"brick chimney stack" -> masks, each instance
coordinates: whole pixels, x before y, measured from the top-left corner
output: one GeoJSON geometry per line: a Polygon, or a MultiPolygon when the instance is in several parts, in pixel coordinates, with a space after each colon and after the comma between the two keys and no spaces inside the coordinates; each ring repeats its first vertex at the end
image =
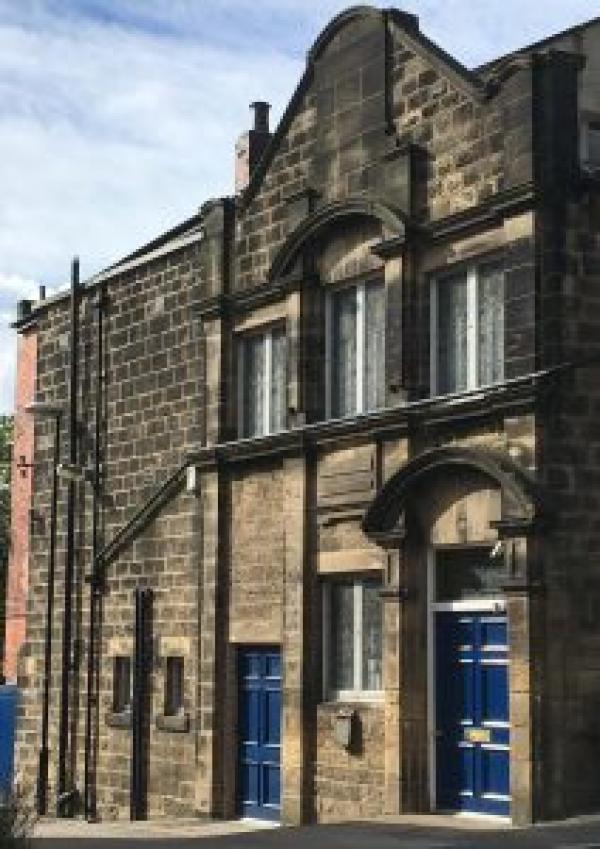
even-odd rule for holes
{"type": "Polygon", "coordinates": [[[269,126],[269,118],[270,104],[263,101],[256,101],[250,105],[254,113],[254,128],[245,133],[238,139],[235,149],[235,190],[237,195],[245,189],[271,137],[269,126]]]}

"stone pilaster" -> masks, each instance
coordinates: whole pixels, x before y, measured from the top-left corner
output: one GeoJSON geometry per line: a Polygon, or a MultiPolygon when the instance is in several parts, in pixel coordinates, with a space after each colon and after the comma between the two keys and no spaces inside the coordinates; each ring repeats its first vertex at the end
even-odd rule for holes
{"type": "Polygon", "coordinates": [[[306,525],[307,507],[307,462],[303,457],[289,459],[284,462],[285,543],[284,558],[285,581],[284,590],[282,652],[283,673],[282,678],[282,750],[281,755],[282,783],[282,823],[299,825],[307,819],[308,744],[307,709],[310,694],[306,692],[311,680],[307,667],[310,633],[306,621],[309,609],[310,580],[307,567],[306,525]]]}
{"type": "Polygon", "coordinates": [[[524,825],[532,822],[533,816],[532,696],[530,660],[529,599],[526,593],[507,593],[507,608],[509,639],[510,668],[509,673],[509,713],[511,725],[511,762],[510,766],[512,807],[511,812],[513,825],[524,825]]]}
{"type": "Polygon", "coordinates": [[[219,576],[221,555],[220,524],[220,484],[218,471],[204,474],[202,479],[203,533],[199,574],[199,646],[197,740],[196,804],[199,814],[213,817],[217,812],[221,786],[219,760],[220,745],[217,738],[218,670],[217,661],[220,619],[219,610],[219,576]]]}
{"type": "Polygon", "coordinates": [[[533,732],[531,645],[531,589],[527,559],[528,541],[524,536],[505,539],[506,558],[510,580],[505,587],[508,627],[508,641],[510,661],[509,676],[509,710],[511,747],[510,756],[511,816],[514,825],[525,825],[531,823],[534,817],[533,806],[534,795],[533,732]]]}
{"type": "Polygon", "coordinates": [[[403,597],[398,581],[401,563],[401,554],[398,548],[387,551],[388,565],[388,579],[392,578],[392,584],[382,592],[383,610],[383,657],[385,712],[385,750],[384,761],[385,783],[385,813],[389,815],[399,815],[402,811],[402,695],[403,679],[401,638],[403,617],[403,597]]]}

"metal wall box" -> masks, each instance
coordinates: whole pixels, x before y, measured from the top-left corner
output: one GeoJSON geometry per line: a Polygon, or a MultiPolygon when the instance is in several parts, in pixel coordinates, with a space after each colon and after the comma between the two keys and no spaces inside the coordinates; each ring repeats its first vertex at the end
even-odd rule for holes
{"type": "Polygon", "coordinates": [[[354,710],[339,710],[335,717],[334,724],[334,739],[337,744],[347,750],[351,748],[356,714],[354,710]]]}

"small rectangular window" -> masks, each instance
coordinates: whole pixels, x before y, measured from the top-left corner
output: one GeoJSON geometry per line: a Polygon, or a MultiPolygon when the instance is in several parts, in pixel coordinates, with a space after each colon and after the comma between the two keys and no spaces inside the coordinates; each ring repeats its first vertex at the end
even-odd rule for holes
{"type": "Polygon", "coordinates": [[[168,656],[166,662],[164,712],[165,716],[176,716],[184,712],[184,661],[183,657],[175,656],[168,656]]]}
{"type": "Polygon", "coordinates": [[[329,414],[336,419],[372,411],[383,407],[385,403],[385,289],[382,283],[372,282],[343,288],[331,293],[328,300],[328,311],[329,389],[328,398],[329,414]]]}
{"type": "Polygon", "coordinates": [[[127,656],[118,656],[114,658],[113,671],[113,713],[123,713],[131,710],[132,699],[131,690],[131,659],[127,656]]]}
{"type": "Polygon", "coordinates": [[[359,579],[324,583],[323,589],[324,689],[328,697],[341,699],[377,697],[382,689],[382,609],[379,595],[380,581],[359,579]]]}
{"type": "Polygon", "coordinates": [[[269,328],[263,332],[248,334],[240,338],[238,351],[239,407],[239,437],[251,437],[272,434],[285,429],[287,416],[287,341],[284,327],[279,326],[269,328]]]}

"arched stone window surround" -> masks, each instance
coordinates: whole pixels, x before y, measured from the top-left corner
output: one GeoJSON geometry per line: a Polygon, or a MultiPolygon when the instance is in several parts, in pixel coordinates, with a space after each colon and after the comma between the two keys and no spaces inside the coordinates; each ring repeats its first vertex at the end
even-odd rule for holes
{"type": "Polygon", "coordinates": [[[376,219],[396,238],[404,237],[406,230],[406,221],[403,213],[379,202],[365,197],[356,197],[324,204],[302,221],[289,236],[275,257],[269,272],[269,281],[273,282],[287,273],[304,247],[317,237],[324,229],[344,219],[364,217],[376,219]]]}

